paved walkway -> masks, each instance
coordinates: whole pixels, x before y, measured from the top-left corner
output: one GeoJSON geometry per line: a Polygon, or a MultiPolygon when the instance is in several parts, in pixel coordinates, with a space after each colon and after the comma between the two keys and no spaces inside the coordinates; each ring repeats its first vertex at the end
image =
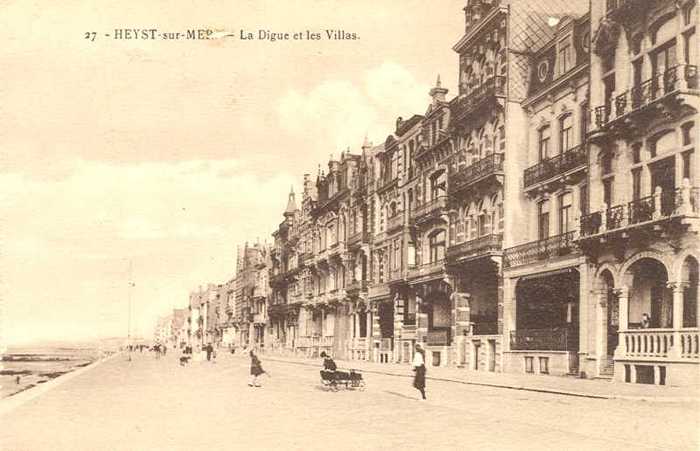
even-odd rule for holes
{"type": "MultiPolygon", "coordinates": [[[[622,383],[604,379],[583,379],[572,377],[565,377],[529,374],[497,373],[469,370],[460,368],[432,367],[428,369],[428,379],[455,382],[467,384],[576,396],[606,399],[625,399],[664,402],[687,402],[696,403],[700,402],[700,387],[677,387],[622,383]]],[[[335,360],[339,367],[355,369],[378,374],[412,377],[411,367],[406,364],[381,364],[372,362],[335,360]]],[[[304,365],[318,366],[322,359],[308,359],[277,356],[271,354],[264,357],[269,360],[275,360],[304,365]]]]}
{"type": "Polygon", "coordinates": [[[420,401],[408,378],[366,372],[367,390],[324,391],[319,384],[319,362],[312,366],[262,357],[263,365],[271,377],[262,379],[263,388],[248,388],[249,358],[221,354],[217,363],[197,362],[181,368],[175,355],[156,360],[153,356],[136,354],[130,363],[121,355],[89,369],[0,415],[0,450],[5,451],[157,450],[178,451],[249,449],[254,450],[439,450],[627,450],[697,450],[699,444],[697,406],[684,403],[661,403],[650,406],[647,402],[584,398],[432,380],[428,381],[428,401],[420,401]]]}

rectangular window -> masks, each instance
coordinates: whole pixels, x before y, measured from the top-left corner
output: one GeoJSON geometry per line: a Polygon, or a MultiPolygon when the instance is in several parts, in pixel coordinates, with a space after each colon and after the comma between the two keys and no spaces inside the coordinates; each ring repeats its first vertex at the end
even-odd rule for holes
{"type": "Polygon", "coordinates": [[[539,372],[542,374],[549,374],[548,365],[549,361],[549,357],[539,357],[539,372]]]}
{"type": "Polygon", "coordinates": [[[588,103],[584,103],[581,107],[581,111],[580,126],[581,133],[580,142],[584,143],[586,142],[589,125],[589,110],[588,112],[589,107],[588,103]]]}
{"type": "Polygon", "coordinates": [[[604,202],[608,208],[612,207],[613,197],[613,186],[614,178],[609,178],[603,181],[603,194],[604,202]]]}
{"type": "Polygon", "coordinates": [[[573,220],[571,211],[572,207],[572,193],[563,193],[559,198],[559,229],[561,234],[567,233],[573,230],[573,220]]]}
{"type": "Polygon", "coordinates": [[[549,237],[549,206],[547,201],[544,201],[539,204],[538,209],[538,226],[539,240],[543,240],[549,237]]]}
{"type": "Polygon", "coordinates": [[[580,205],[580,210],[582,215],[586,215],[589,214],[589,205],[588,184],[582,184],[579,189],[580,205]]]}
{"type": "Polygon", "coordinates": [[[525,372],[528,373],[534,373],[534,367],[533,363],[534,357],[530,356],[526,356],[524,357],[525,365],[525,372]]]}
{"type": "Polygon", "coordinates": [[[570,43],[560,43],[559,52],[559,73],[564,74],[570,70],[573,66],[573,61],[571,47],[570,43]]]}
{"type": "Polygon", "coordinates": [[[682,163],[683,167],[682,168],[683,178],[686,179],[692,180],[691,174],[692,174],[691,168],[692,166],[691,161],[692,163],[692,150],[682,153],[682,163]]]}
{"type": "Polygon", "coordinates": [[[431,263],[440,261],[444,259],[445,245],[445,231],[440,231],[430,236],[429,240],[430,252],[430,261],[431,263]]]}
{"type": "Polygon", "coordinates": [[[560,119],[560,152],[563,153],[573,147],[573,116],[570,114],[560,119]]]}
{"type": "Polygon", "coordinates": [[[633,193],[633,200],[638,200],[641,196],[641,168],[637,168],[632,171],[633,193]]]}
{"type": "Polygon", "coordinates": [[[543,126],[539,131],[539,160],[542,161],[548,159],[550,155],[549,154],[550,130],[550,126],[543,126]]]}

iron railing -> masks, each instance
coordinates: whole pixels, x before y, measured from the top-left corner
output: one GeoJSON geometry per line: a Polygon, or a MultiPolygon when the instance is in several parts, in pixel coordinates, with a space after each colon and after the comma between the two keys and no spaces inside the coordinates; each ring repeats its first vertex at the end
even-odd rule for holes
{"type": "Polygon", "coordinates": [[[450,341],[451,335],[449,329],[440,329],[438,330],[428,330],[426,338],[426,344],[434,346],[450,346],[450,341]]]}
{"type": "Polygon", "coordinates": [[[579,145],[559,155],[547,159],[525,170],[524,175],[524,185],[526,188],[535,184],[565,173],[573,169],[586,164],[587,160],[586,150],[585,146],[579,145]]]}
{"type": "Polygon", "coordinates": [[[504,263],[505,267],[514,267],[544,260],[555,257],[571,254],[576,248],[574,242],[575,232],[571,231],[563,234],[513,247],[509,248],[504,251],[504,263]]]}
{"type": "Polygon", "coordinates": [[[546,328],[544,329],[518,329],[510,332],[510,346],[512,350],[530,350],[563,351],[576,350],[569,347],[569,332],[568,328],[546,328]]]}
{"type": "Polygon", "coordinates": [[[450,175],[449,182],[449,193],[455,193],[469,186],[487,176],[503,172],[504,153],[495,153],[487,156],[466,167],[463,167],[456,172],[450,175]]]}
{"type": "Polygon", "coordinates": [[[439,196],[417,207],[414,213],[413,218],[418,219],[438,211],[444,210],[447,206],[447,196],[439,196]]]}
{"type": "Polygon", "coordinates": [[[669,190],[634,200],[625,204],[612,207],[602,212],[598,211],[581,217],[580,224],[580,231],[582,238],[626,227],[680,215],[697,215],[700,211],[700,188],[685,187],[674,190],[669,190]]]}
{"type": "Polygon", "coordinates": [[[653,102],[684,88],[698,89],[698,74],[696,65],[681,64],[667,69],[663,74],[659,74],[637,85],[615,97],[607,100],[605,104],[594,109],[595,123],[598,128],[604,127],[615,120],[628,114],[644,108],[653,102]]]}
{"type": "Polygon", "coordinates": [[[490,234],[478,238],[454,245],[448,248],[447,253],[448,258],[457,258],[465,256],[476,256],[495,251],[501,251],[503,234],[490,234]]]}
{"type": "Polygon", "coordinates": [[[490,98],[501,97],[505,95],[506,87],[506,76],[493,76],[480,84],[469,88],[462,97],[458,98],[456,103],[457,115],[460,119],[472,113],[481,105],[483,101],[490,98]]]}

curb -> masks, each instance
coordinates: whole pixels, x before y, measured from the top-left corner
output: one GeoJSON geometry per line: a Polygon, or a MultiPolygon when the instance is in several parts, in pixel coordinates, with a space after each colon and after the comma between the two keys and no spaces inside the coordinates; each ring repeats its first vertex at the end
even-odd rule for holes
{"type": "Polygon", "coordinates": [[[33,399],[92,369],[103,363],[113,359],[123,353],[117,352],[108,357],[97,360],[88,365],[57,377],[42,384],[29,388],[0,400],[0,416],[4,415],[33,399]]]}
{"type": "MultiPolygon", "coordinates": [[[[672,402],[677,403],[700,402],[700,399],[657,396],[659,397],[651,396],[608,395],[553,389],[532,387],[517,385],[470,381],[443,377],[427,376],[426,379],[429,380],[495,388],[534,392],[574,397],[605,400],[621,400],[655,402],[672,402]]],[[[410,378],[413,376],[406,374],[399,374],[386,371],[361,369],[355,368],[365,373],[385,375],[389,376],[410,378]]],[[[281,360],[273,358],[265,358],[269,361],[307,366],[318,367],[318,365],[301,361],[281,360]]]]}

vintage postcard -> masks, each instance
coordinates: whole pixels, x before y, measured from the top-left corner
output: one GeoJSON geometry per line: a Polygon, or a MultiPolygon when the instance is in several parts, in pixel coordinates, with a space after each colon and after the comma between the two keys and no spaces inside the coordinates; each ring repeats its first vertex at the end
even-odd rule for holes
{"type": "Polygon", "coordinates": [[[234,0],[174,1],[0,0],[0,355],[0,450],[111,450],[700,450],[700,339],[698,299],[700,252],[700,160],[698,156],[700,95],[697,0],[234,0]]]}

